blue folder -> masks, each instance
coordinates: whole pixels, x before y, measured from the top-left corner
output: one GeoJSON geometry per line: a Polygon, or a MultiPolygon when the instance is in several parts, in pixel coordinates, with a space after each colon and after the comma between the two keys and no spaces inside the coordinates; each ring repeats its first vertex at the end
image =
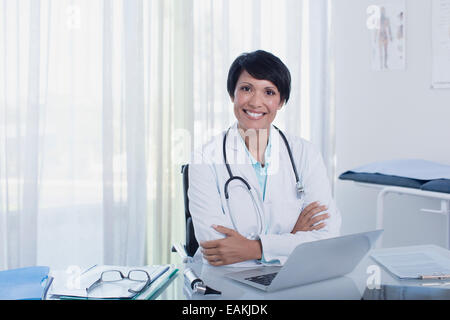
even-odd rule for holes
{"type": "Polygon", "coordinates": [[[49,267],[43,266],[37,266],[33,267],[30,267],[0,271],[0,300],[40,300],[44,295],[44,293],[50,284],[48,276],[49,271],[49,267]]]}

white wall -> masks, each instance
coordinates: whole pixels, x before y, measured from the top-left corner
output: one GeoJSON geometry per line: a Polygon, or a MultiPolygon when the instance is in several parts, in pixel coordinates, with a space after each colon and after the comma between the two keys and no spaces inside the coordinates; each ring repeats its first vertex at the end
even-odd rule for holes
{"type": "MultiPolygon", "coordinates": [[[[450,165],[450,89],[440,90],[431,90],[431,0],[406,0],[406,67],[404,71],[377,72],[371,70],[371,54],[370,33],[366,26],[366,8],[375,2],[366,0],[333,0],[333,44],[335,59],[335,82],[337,175],[352,168],[374,161],[401,158],[421,158],[450,165]]],[[[385,201],[384,247],[429,243],[446,246],[447,222],[445,216],[424,214],[419,211],[422,207],[440,209],[439,201],[408,196],[389,195],[385,201]]],[[[336,180],[336,200],[343,217],[342,233],[345,234],[375,229],[375,207],[377,190],[358,186],[352,182],[336,180]]]]}

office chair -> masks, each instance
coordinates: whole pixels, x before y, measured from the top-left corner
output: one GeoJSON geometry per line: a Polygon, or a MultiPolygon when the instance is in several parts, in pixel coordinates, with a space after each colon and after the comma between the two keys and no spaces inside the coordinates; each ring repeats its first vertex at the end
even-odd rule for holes
{"type": "Polygon", "coordinates": [[[181,171],[183,178],[183,186],[184,204],[185,212],[186,234],[186,241],[185,248],[186,252],[189,257],[193,257],[199,246],[199,245],[195,237],[194,228],[191,215],[189,209],[188,189],[189,187],[189,166],[190,165],[186,164],[181,166],[181,171]]]}

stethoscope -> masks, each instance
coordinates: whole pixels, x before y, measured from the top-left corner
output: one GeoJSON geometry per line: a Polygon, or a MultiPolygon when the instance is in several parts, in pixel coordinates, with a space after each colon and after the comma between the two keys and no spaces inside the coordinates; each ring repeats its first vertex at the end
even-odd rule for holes
{"type": "MultiPolygon", "coordinates": [[[[251,188],[248,182],[243,178],[239,176],[234,176],[229,165],[227,160],[226,147],[226,141],[228,133],[231,128],[229,128],[225,134],[223,140],[223,156],[225,165],[229,174],[229,179],[225,182],[224,189],[224,193],[228,208],[229,213],[234,229],[238,231],[231,212],[229,205],[229,197],[228,186],[230,182],[234,180],[238,180],[242,182],[246,187],[247,191],[251,197],[257,216],[259,234],[263,233],[263,215],[260,211],[255,199],[251,191],[251,188]]],[[[286,137],[280,129],[275,126],[273,126],[279,133],[282,138],[287,149],[290,160],[295,177],[296,183],[297,196],[301,199],[304,193],[304,189],[299,177],[289,144],[286,137]]],[[[259,237],[254,234],[250,234],[249,238],[256,239],[259,237]]]]}

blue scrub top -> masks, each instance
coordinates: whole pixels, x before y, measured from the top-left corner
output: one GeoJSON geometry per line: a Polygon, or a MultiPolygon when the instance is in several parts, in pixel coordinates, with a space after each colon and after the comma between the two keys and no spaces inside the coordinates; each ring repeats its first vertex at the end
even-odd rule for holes
{"type": "Polygon", "coordinates": [[[256,160],[250,153],[247,148],[245,144],[245,142],[241,135],[240,134],[241,140],[244,145],[245,149],[254,169],[257,177],[260,188],[263,194],[263,202],[265,198],[266,185],[267,181],[267,171],[269,164],[270,166],[271,143],[270,130],[269,133],[269,138],[267,146],[264,155],[265,163],[264,168],[261,163],[256,160]]]}

